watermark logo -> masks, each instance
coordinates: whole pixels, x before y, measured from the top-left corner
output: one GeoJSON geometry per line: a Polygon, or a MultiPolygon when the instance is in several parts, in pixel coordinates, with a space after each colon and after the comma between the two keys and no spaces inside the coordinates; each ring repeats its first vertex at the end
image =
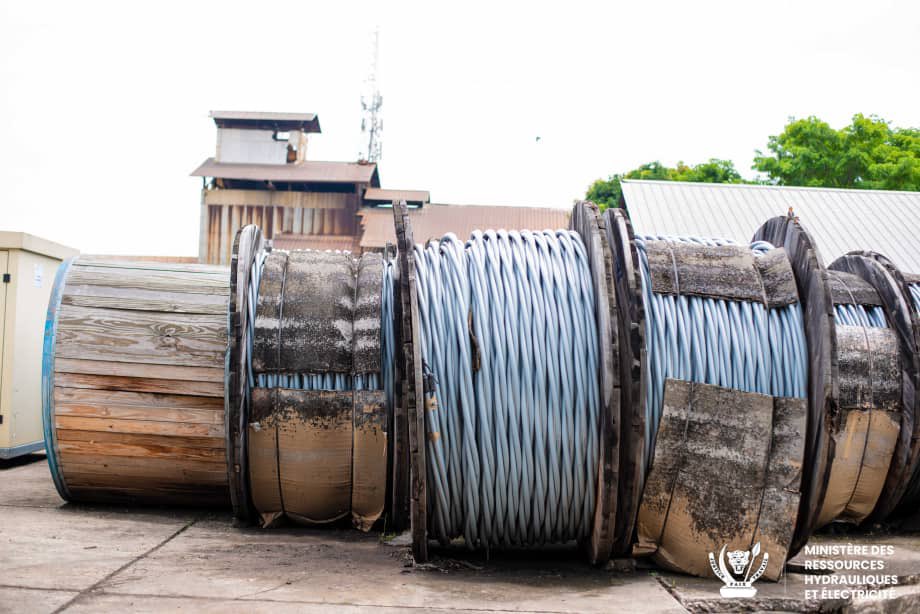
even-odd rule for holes
{"type": "Polygon", "coordinates": [[[752,586],[755,581],[761,577],[767,568],[769,557],[769,553],[763,552],[760,564],[756,571],[751,573],[761,553],[760,541],[750,550],[740,550],[728,551],[725,544],[719,553],[717,564],[714,553],[709,553],[709,560],[713,572],[724,584],[719,593],[724,597],[749,598],[756,595],[757,589],[752,586]]]}

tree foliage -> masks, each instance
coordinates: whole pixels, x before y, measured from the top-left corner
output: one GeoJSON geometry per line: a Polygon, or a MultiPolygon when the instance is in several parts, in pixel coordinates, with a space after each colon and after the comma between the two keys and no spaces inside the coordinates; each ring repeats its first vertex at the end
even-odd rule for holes
{"type": "MultiPolygon", "coordinates": [[[[856,114],[850,124],[838,130],[814,116],[797,120],[791,117],[781,134],[769,137],[767,155],[757,149],[753,169],[766,174],[766,183],[782,185],[903,190],[920,190],[920,128],[893,128],[890,123],[876,116],[856,114]]],[[[756,183],[742,178],[731,161],[713,158],[706,162],[692,166],[679,162],[676,167],[666,167],[656,160],[624,173],[617,173],[596,181],[588,189],[586,197],[604,208],[618,205],[622,193],[621,184],[622,179],[643,179],[719,183],[756,183]]]]}
{"type": "Polygon", "coordinates": [[[589,188],[585,198],[596,203],[602,209],[611,206],[617,206],[622,192],[621,187],[621,179],[637,179],[721,183],[740,183],[744,181],[731,161],[713,158],[709,161],[691,166],[679,161],[676,167],[667,167],[656,161],[647,163],[626,173],[610,175],[607,179],[598,179],[589,188]]]}
{"type": "Polygon", "coordinates": [[[767,174],[773,183],[787,185],[902,190],[920,190],[920,130],[911,128],[892,128],[888,122],[878,117],[858,114],[853,117],[852,123],[838,130],[814,116],[798,120],[791,119],[781,134],[768,138],[769,155],[757,150],[753,168],[767,174]]]}

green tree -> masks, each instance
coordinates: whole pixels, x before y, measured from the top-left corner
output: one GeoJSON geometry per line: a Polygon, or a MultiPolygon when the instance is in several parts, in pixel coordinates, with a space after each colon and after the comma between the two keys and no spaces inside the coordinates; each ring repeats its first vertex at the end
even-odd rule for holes
{"type": "Polygon", "coordinates": [[[611,175],[606,179],[598,179],[588,189],[586,198],[596,203],[602,209],[611,206],[617,206],[622,193],[621,184],[622,179],[634,179],[721,183],[740,183],[745,182],[730,160],[712,158],[706,162],[690,166],[681,161],[673,168],[662,165],[659,161],[650,162],[625,173],[611,175]]]}
{"type": "Polygon", "coordinates": [[[769,155],[757,150],[753,168],[768,175],[772,184],[787,185],[902,190],[920,190],[920,130],[913,128],[892,128],[890,123],[876,116],[857,114],[849,125],[838,130],[814,116],[798,120],[791,118],[781,134],[769,137],[768,144],[769,155]]]}

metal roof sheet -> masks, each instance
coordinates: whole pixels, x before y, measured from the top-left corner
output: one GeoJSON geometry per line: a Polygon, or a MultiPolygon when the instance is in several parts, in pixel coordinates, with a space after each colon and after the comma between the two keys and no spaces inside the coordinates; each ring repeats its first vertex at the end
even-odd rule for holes
{"type": "Polygon", "coordinates": [[[214,158],[208,158],[190,175],[255,181],[301,182],[350,183],[369,183],[375,186],[379,184],[376,164],[365,164],[345,162],[306,161],[296,164],[253,164],[216,162],[214,158]]]}
{"type": "Polygon", "coordinates": [[[365,192],[364,201],[385,202],[389,202],[403,200],[410,202],[419,202],[426,203],[430,201],[430,194],[428,191],[412,190],[384,189],[380,188],[370,188],[365,192]]]}
{"type": "Polygon", "coordinates": [[[625,203],[636,232],[642,234],[691,235],[728,238],[743,242],[749,241],[756,230],[769,218],[787,214],[790,206],[816,240],[821,257],[828,264],[847,252],[858,250],[872,250],[887,256],[905,272],[920,272],[920,192],[909,192],[753,185],[695,183],[642,180],[623,180],[622,186],[625,203]]]}
{"type": "Polygon", "coordinates": [[[249,111],[211,111],[209,115],[219,127],[232,127],[277,130],[287,130],[298,129],[307,132],[317,133],[321,132],[317,114],[308,113],[265,112],[249,111]]]}
{"type": "MultiPolygon", "coordinates": [[[[463,240],[476,229],[538,230],[568,228],[570,211],[560,209],[527,207],[432,204],[421,208],[408,209],[415,242],[422,243],[431,238],[438,238],[451,231],[463,240]]],[[[396,244],[392,208],[376,209],[363,209],[359,211],[363,231],[359,247],[366,249],[382,249],[388,242],[396,244]]]]}

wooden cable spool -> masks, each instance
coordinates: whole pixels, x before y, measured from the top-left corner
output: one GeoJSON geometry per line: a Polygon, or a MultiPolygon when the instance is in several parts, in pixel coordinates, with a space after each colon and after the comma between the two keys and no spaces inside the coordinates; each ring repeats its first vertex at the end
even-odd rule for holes
{"type": "MultiPolygon", "coordinates": [[[[246,425],[248,473],[252,506],[265,527],[285,517],[302,524],[325,524],[350,516],[355,527],[368,531],[385,509],[388,445],[386,403],[383,390],[307,390],[282,386],[254,387],[246,425]]],[[[351,377],[381,372],[381,306],[383,267],[380,255],[372,253],[356,258],[347,253],[307,251],[273,251],[267,255],[262,273],[254,330],[252,365],[255,375],[294,374],[335,374],[351,377]]]]}
{"type": "Polygon", "coordinates": [[[58,492],[68,501],[209,505],[226,505],[228,498],[225,443],[224,368],[227,350],[228,269],[201,265],[103,261],[86,256],[63,263],[56,276],[46,323],[43,362],[43,413],[49,466],[58,492]]]}
{"type": "Polygon", "coordinates": [[[907,280],[894,264],[884,256],[873,252],[852,252],[837,259],[829,266],[829,270],[848,273],[860,278],[875,290],[885,312],[889,325],[896,335],[900,354],[900,429],[883,488],[874,509],[867,520],[873,522],[886,519],[900,506],[910,510],[914,502],[904,500],[904,496],[920,462],[920,431],[918,387],[920,383],[920,357],[917,352],[920,335],[920,324],[911,303],[907,280]]]}
{"type": "MultiPolygon", "coordinates": [[[[756,544],[770,555],[764,559],[764,577],[776,581],[782,574],[798,510],[807,403],[804,398],[776,397],[705,383],[668,379],[664,383],[662,411],[653,458],[642,489],[636,524],[637,540],[632,552],[638,556],[650,556],[663,567],[704,577],[712,575],[707,553],[718,552],[721,548],[747,550],[756,544]]],[[[645,245],[652,289],[654,293],[699,297],[761,304],[768,310],[789,306],[799,301],[791,264],[781,249],[772,250],[755,259],[747,246],[726,245],[717,247],[649,240],[645,245]]],[[[647,349],[640,348],[642,374],[636,381],[644,382],[651,376],[647,349]]],[[[644,397],[638,411],[645,412],[644,397]]]]}
{"type": "Polygon", "coordinates": [[[772,218],[758,230],[754,237],[785,247],[793,266],[805,312],[806,335],[809,345],[809,420],[801,502],[793,550],[798,551],[816,529],[834,520],[860,523],[868,517],[879,500],[897,440],[900,420],[899,384],[900,380],[899,355],[895,333],[888,329],[855,327],[838,324],[834,306],[849,304],[868,306],[883,305],[877,291],[859,277],[845,272],[827,271],[813,238],[795,217],[772,218]]]}

